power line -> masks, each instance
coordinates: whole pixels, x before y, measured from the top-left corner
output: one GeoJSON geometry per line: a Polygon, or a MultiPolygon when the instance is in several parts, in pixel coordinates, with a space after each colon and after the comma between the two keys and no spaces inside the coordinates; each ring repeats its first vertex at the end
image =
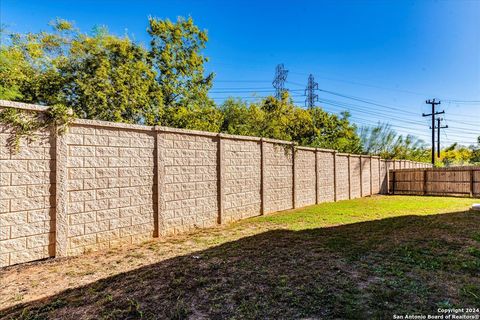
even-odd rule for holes
{"type": "MultiPolygon", "coordinates": [[[[422,138],[426,137],[424,133],[418,130],[416,130],[411,127],[402,126],[400,125],[389,122],[387,122],[390,127],[397,129],[401,129],[405,131],[409,134],[413,133],[417,136],[422,138]]],[[[362,124],[362,125],[371,126],[377,125],[381,123],[381,121],[376,121],[369,119],[362,118],[354,115],[351,115],[349,118],[353,123],[362,124]]],[[[457,139],[466,141],[472,137],[470,137],[459,135],[451,134],[449,135],[457,139]]],[[[334,113],[338,113],[340,111],[324,106],[321,107],[328,112],[334,113]]],[[[299,104],[303,103],[300,101],[295,101],[295,103],[299,104]]],[[[339,108],[344,106],[335,106],[339,108]]],[[[330,103],[327,104],[330,105],[330,103]]],[[[449,140],[451,139],[446,139],[449,140]]]]}
{"type": "Polygon", "coordinates": [[[459,104],[480,104],[480,100],[463,100],[447,99],[442,100],[445,102],[459,104]]]}
{"type": "MultiPolygon", "coordinates": [[[[374,109],[366,106],[355,104],[349,104],[327,99],[321,99],[321,103],[325,103],[339,107],[344,107],[348,110],[355,110],[367,115],[376,115],[386,119],[398,120],[404,123],[410,123],[414,125],[425,124],[419,121],[406,119],[405,117],[416,117],[416,113],[381,103],[371,99],[367,99],[332,91],[323,89],[318,89],[320,91],[347,99],[378,107],[374,109]],[[391,112],[393,109],[397,112],[403,114],[404,118],[392,117],[391,112]],[[383,114],[378,108],[388,112],[383,114]]],[[[221,94],[246,93],[269,93],[272,91],[264,87],[250,87],[228,88],[218,88],[217,92],[213,89],[212,93],[221,94]]],[[[478,128],[478,124],[470,122],[464,121],[463,118],[470,119],[474,116],[462,115],[450,115],[452,123],[478,128]]],[[[473,132],[453,127],[450,136],[465,140],[472,138],[465,135],[472,135],[473,132]],[[456,131],[460,134],[455,134],[456,131]]],[[[476,103],[476,100],[448,100],[448,103],[476,103]]],[[[267,82],[265,81],[233,80],[223,82],[267,82]]],[[[264,96],[240,97],[244,99],[258,99],[267,98],[264,96]]],[[[304,89],[293,89],[288,91],[296,92],[309,91],[304,89]]],[[[293,82],[284,80],[288,83],[303,87],[303,85],[293,82]]],[[[303,95],[299,94],[291,94],[292,99],[303,95]]],[[[297,105],[301,105],[305,102],[294,101],[297,105]]],[[[215,100],[222,100],[222,98],[212,98],[215,100]]],[[[283,86],[283,91],[287,90],[283,86]]],[[[410,128],[402,127],[407,130],[410,128]]],[[[401,127],[396,124],[395,127],[401,127]]],[[[286,79],[286,73],[284,78],[286,79]]]]}
{"type": "Polygon", "coordinates": [[[270,80],[215,80],[215,82],[220,83],[270,83],[270,80]]]}
{"type": "MultiPolygon", "coordinates": [[[[336,82],[340,82],[350,84],[367,87],[376,88],[378,89],[392,91],[405,93],[422,96],[424,96],[427,94],[408,90],[393,88],[386,87],[370,84],[364,83],[356,81],[346,80],[337,78],[327,77],[317,77],[317,78],[336,82]]],[[[291,71],[292,74],[305,75],[307,73],[292,72],[291,71]]]]}
{"type": "MultiPolygon", "coordinates": [[[[386,107],[390,109],[395,108],[391,105],[385,105],[378,102],[374,100],[352,96],[331,91],[323,89],[319,90],[331,94],[341,95],[343,97],[350,99],[355,99],[362,102],[376,105],[386,107]]],[[[229,92],[218,92],[221,93],[228,93],[232,92],[233,93],[238,90],[248,89],[257,90],[269,89],[264,87],[259,88],[217,88],[221,90],[223,89],[226,90],[234,90],[229,92]]],[[[444,102],[446,101],[450,103],[458,101],[463,102],[480,103],[480,101],[472,100],[441,100],[444,102]]],[[[241,81],[250,82],[255,82],[255,80],[234,80],[230,81],[222,81],[225,82],[243,82],[241,81]]],[[[472,116],[468,115],[453,115],[453,117],[466,118],[471,119],[472,116]]],[[[416,115],[417,113],[412,112],[396,108],[398,109],[394,109],[403,113],[407,113],[416,115]]],[[[295,82],[289,81],[285,81],[288,83],[302,87],[303,85],[295,82]]],[[[304,89],[291,89],[288,91],[304,91],[304,89]]],[[[263,80],[258,82],[268,82],[263,80]]],[[[292,72],[288,71],[290,73],[294,73],[296,72],[292,72]]],[[[298,74],[304,74],[302,73],[296,73],[298,74]]],[[[210,91],[213,93],[216,91],[210,91]]],[[[403,105],[399,107],[404,107],[403,105]]],[[[476,125],[475,123],[471,125],[476,125]]]]}
{"type": "MultiPolygon", "coordinates": [[[[383,119],[386,119],[394,121],[400,121],[403,123],[407,123],[418,126],[422,126],[426,124],[421,121],[410,120],[403,118],[392,117],[391,114],[383,113],[379,111],[369,109],[364,106],[343,102],[327,99],[319,99],[322,103],[336,107],[339,111],[334,110],[335,113],[341,111],[346,110],[350,110],[357,111],[368,116],[379,116],[383,119]]],[[[390,125],[407,130],[411,133],[412,128],[393,124],[390,121],[390,125]]],[[[252,96],[247,97],[241,97],[244,99],[262,99],[267,97],[265,96],[252,96]]],[[[452,136],[455,136],[460,139],[464,140],[471,138],[463,135],[457,135],[453,134],[452,136]]],[[[452,128],[455,132],[470,134],[472,132],[462,131],[460,129],[452,128]]],[[[301,105],[305,102],[297,101],[293,102],[298,105],[301,105]]],[[[417,135],[424,136],[420,132],[416,132],[417,135]]],[[[303,95],[291,95],[294,96],[303,97],[303,95]]],[[[376,124],[376,122],[369,120],[371,124],[372,123],[376,124]]],[[[214,98],[214,100],[220,99],[222,98],[214,98]]],[[[323,106],[326,110],[325,106],[323,106]]]]}
{"type": "MultiPolygon", "coordinates": [[[[396,117],[393,117],[390,112],[390,114],[384,113],[377,111],[366,109],[364,107],[356,105],[339,102],[334,100],[324,99],[319,99],[320,102],[340,107],[344,107],[355,111],[356,110],[364,114],[369,115],[374,115],[380,116],[383,118],[388,118],[394,120],[400,120],[396,117]]],[[[404,119],[401,119],[402,122],[417,125],[425,125],[425,123],[421,121],[417,121],[404,119]]]]}

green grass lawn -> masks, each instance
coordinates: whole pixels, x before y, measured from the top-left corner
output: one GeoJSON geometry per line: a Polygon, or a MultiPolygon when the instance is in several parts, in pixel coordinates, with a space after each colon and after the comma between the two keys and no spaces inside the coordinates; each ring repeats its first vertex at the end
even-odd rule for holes
{"type": "Polygon", "coordinates": [[[254,221],[280,224],[291,230],[298,230],[346,224],[410,215],[428,215],[446,213],[458,211],[463,211],[469,208],[476,201],[468,198],[430,197],[394,196],[385,197],[383,196],[378,196],[331,203],[326,203],[272,215],[265,216],[251,220],[245,221],[248,225],[254,221]]]}
{"type": "Polygon", "coordinates": [[[83,282],[85,260],[98,276],[80,286],[68,285],[69,290],[60,291],[36,301],[27,297],[0,312],[0,317],[28,319],[66,318],[79,319],[135,319],[139,318],[178,319],[257,319],[261,318],[278,319],[316,318],[325,319],[392,319],[393,314],[424,313],[436,314],[437,308],[480,307],[480,214],[467,210],[475,200],[457,198],[390,196],[380,196],[319,205],[245,220],[228,226],[199,231],[184,237],[149,242],[135,248],[91,255],[11,270],[13,279],[24,281],[23,273],[47,270],[42,279],[58,279],[49,285],[58,287],[66,276],[83,282]],[[104,270],[109,268],[116,271],[107,274],[104,270]],[[114,264],[126,267],[113,269],[114,264]]]}

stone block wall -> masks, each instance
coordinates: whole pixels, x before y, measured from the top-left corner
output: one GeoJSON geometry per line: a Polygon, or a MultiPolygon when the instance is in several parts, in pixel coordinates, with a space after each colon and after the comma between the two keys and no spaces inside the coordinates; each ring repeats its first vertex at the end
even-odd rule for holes
{"type": "Polygon", "coordinates": [[[348,161],[348,155],[336,155],[336,164],[335,168],[336,176],[335,181],[336,179],[336,200],[346,200],[350,198],[349,168],[348,161]]]}
{"type": "Polygon", "coordinates": [[[361,186],[362,186],[361,190],[361,194],[362,198],[364,196],[371,195],[371,174],[370,169],[371,171],[371,166],[370,158],[362,157],[360,158],[361,162],[361,186]]]}
{"type": "Polygon", "coordinates": [[[55,228],[55,152],[55,142],[49,131],[36,133],[31,141],[21,141],[19,152],[12,152],[9,142],[11,135],[10,129],[0,125],[0,266],[26,262],[54,256],[55,228]]]}
{"type": "Polygon", "coordinates": [[[154,200],[155,182],[155,165],[154,161],[155,139],[153,132],[149,131],[139,131],[111,128],[80,125],[74,125],[66,136],[67,150],[66,162],[67,168],[67,193],[68,255],[80,254],[88,250],[95,250],[108,248],[124,243],[137,243],[153,237],[154,228],[154,213],[156,209],[154,200]]]}
{"type": "Polygon", "coordinates": [[[371,170],[372,178],[371,176],[372,182],[371,184],[372,188],[371,193],[374,194],[378,194],[380,191],[381,184],[380,177],[380,159],[378,158],[372,158],[371,161],[371,170]]]}
{"type": "Polygon", "coordinates": [[[317,186],[316,182],[315,149],[311,150],[307,149],[298,149],[295,154],[295,207],[301,207],[316,204],[316,190],[317,186]]]}
{"type": "Polygon", "coordinates": [[[353,199],[361,197],[361,170],[360,157],[358,156],[350,156],[350,182],[351,198],[353,199]]]}
{"type": "Polygon", "coordinates": [[[224,180],[222,185],[224,192],[224,211],[222,214],[222,222],[229,222],[260,215],[262,210],[261,187],[261,172],[262,168],[261,149],[261,141],[256,141],[229,139],[222,139],[223,146],[222,150],[223,154],[223,160],[222,167],[224,171],[223,176],[224,180]]]}
{"type": "Polygon", "coordinates": [[[317,177],[318,183],[317,183],[319,203],[326,202],[330,202],[335,201],[335,180],[333,168],[334,168],[334,158],[335,160],[334,152],[328,151],[317,151],[317,177]]]}
{"type": "Polygon", "coordinates": [[[265,195],[266,193],[264,208],[265,206],[265,213],[269,213],[293,208],[293,147],[289,144],[267,143],[264,148],[265,152],[265,195]]]}
{"type": "MultiPolygon", "coordinates": [[[[125,244],[136,243],[155,237],[186,232],[192,229],[209,227],[267,213],[325,202],[350,199],[387,191],[387,168],[428,165],[395,160],[387,162],[375,157],[342,154],[329,150],[293,146],[291,142],[253,137],[246,137],[162,127],[154,127],[87,120],[76,120],[70,127],[68,133],[58,136],[52,131],[36,132],[34,141],[21,141],[19,152],[14,152],[8,147],[11,133],[5,125],[0,125],[0,267],[46,258],[76,255],[92,250],[101,250],[125,244]]],[[[0,105],[38,112],[44,111],[46,107],[0,101],[0,105]]]]}
{"type": "Polygon", "coordinates": [[[218,203],[218,192],[217,188],[218,172],[217,158],[219,139],[214,136],[205,136],[194,134],[188,134],[184,132],[166,132],[161,134],[163,162],[160,168],[164,177],[163,184],[161,191],[164,201],[164,208],[162,212],[162,226],[161,235],[177,234],[193,228],[200,228],[212,226],[217,223],[218,203]]]}

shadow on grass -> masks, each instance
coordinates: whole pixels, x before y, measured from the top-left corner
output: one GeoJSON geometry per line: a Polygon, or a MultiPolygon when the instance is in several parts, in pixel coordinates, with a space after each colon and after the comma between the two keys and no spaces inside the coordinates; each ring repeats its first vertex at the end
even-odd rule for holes
{"type": "Polygon", "coordinates": [[[55,296],[0,311],[0,317],[27,319],[138,319],[181,319],[268,318],[273,319],[312,318],[392,318],[393,313],[402,314],[413,312],[435,313],[438,307],[480,307],[480,214],[472,212],[456,212],[441,215],[427,216],[405,216],[332,227],[298,231],[274,230],[140,268],[133,271],[106,278],[82,287],[65,291],[55,296]]]}

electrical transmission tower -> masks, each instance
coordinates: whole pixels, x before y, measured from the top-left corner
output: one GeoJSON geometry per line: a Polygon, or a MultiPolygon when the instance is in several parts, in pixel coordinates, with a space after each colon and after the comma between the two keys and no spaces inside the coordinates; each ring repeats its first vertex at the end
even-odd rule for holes
{"type": "MultiPolygon", "coordinates": [[[[449,127],[447,126],[449,125],[441,126],[441,121],[445,120],[442,118],[437,118],[437,126],[435,127],[437,130],[437,157],[440,158],[441,154],[441,149],[440,144],[441,146],[440,139],[440,133],[441,129],[445,129],[449,127]]],[[[430,128],[431,130],[431,127],[430,128]]]]}
{"type": "Polygon", "coordinates": [[[276,91],[275,95],[277,99],[281,99],[282,95],[283,92],[286,91],[285,86],[285,82],[287,78],[288,70],[285,69],[283,64],[278,64],[276,67],[275,77],[272,83],[272,84],[276,91]]]}
{"type": "MultiPolygon", "coordinates": [[[[431,116],[431,121],[432,139],[432,164],[435,165],[435,116],[439,114],[444,114],[445,112],[446,111],[436,112],[435,109],[436,106],[441,104],[441,102],[440,101],[436,102],[434,98],[433,100],[427,100],[426,103],[431,105],[431,114],[427,114],[423,113],[422,116],[424,117],[431,116]]],[[[441,128],[437,129],[440,130],[440,129],[441,128]]]]}
{"type": "Polygon", "coordinates": [[[318,90],[318,83],[315,82],[312,74],[310,74],[308,78],[308,82],[307,87],[305,90],[306,99],[305,102],[306,107],[310,109],[314,107],[316,102],[318,101],[318,96],[315,92],[315,90],[318,90]]]}

